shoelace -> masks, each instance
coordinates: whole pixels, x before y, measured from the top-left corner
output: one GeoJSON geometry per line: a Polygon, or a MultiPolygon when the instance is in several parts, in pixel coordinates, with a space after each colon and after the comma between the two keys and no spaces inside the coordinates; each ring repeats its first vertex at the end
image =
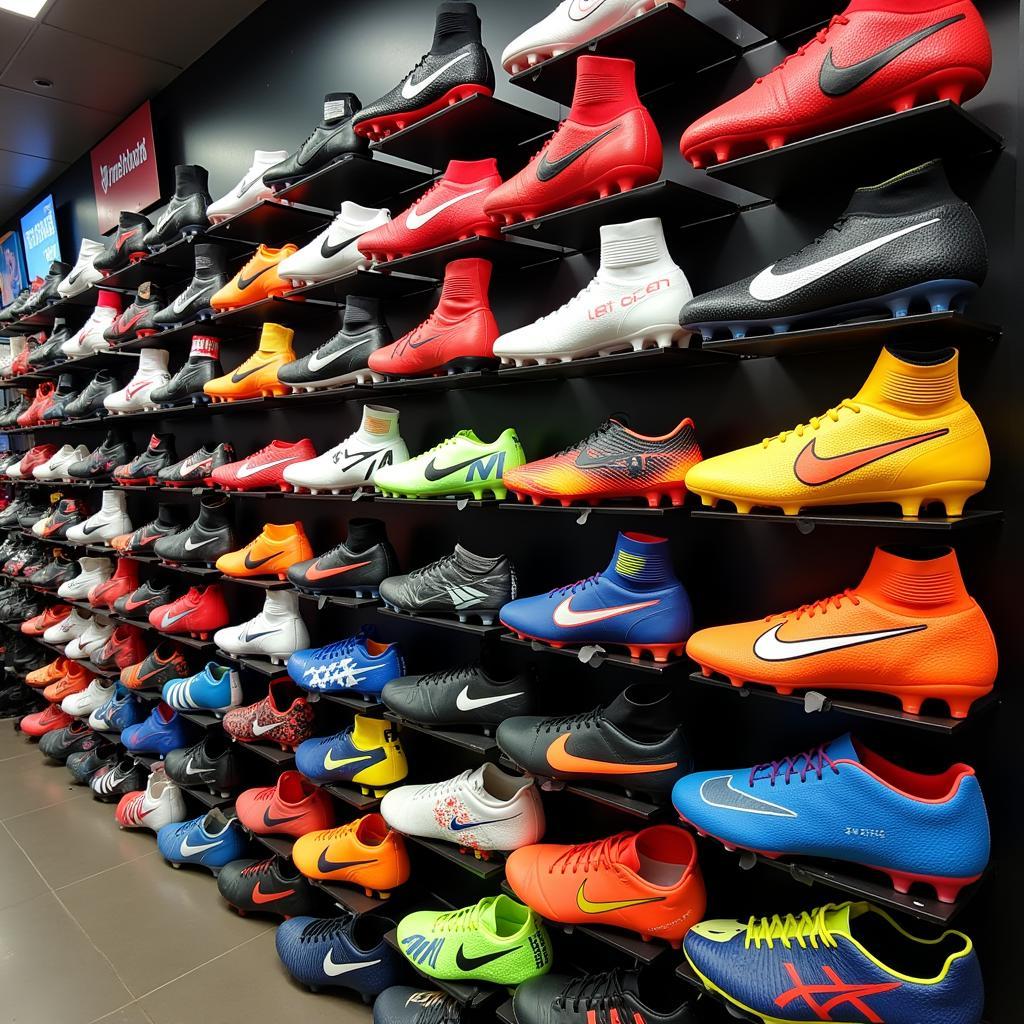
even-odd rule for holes
{"type": "Polygon", "coordinates": [[[418,681],[418,685],[443,685],[471,678],[478,669],[478,665],[470,664],[423,675],[418,681]]]}
{"type": "Polygon", "coordinates": [[[263,876],[269,873],[273,866],[274,862],[274,858],[272,857],[265,860],[254,863],[243,868],[240,873],[241,876],[246,877],[263,876]]]}
{"type": "Polygon", "coordinates": [[[323,939],[331,939],[332,941],[345,932],[348,924],[348,919],[343,917],[337,918],[323,918],[314,921],[304,928],[299,938],[300,943],[311,942],[317,942],[323,939]]]}
{"type": "Polygon", "coordinates": [[[769,784],[774,788],[777,778],[782,775],[784,784],[789,785],[792,776],[798,775],[801,783],[805,781],[808,774],[814,775],[820,780],[827,767],[837,776],[840,770],[835,763],[827,754],[823,745],[816,749],[753,767],[749,777],[749,786],[753,788],[759,774],[767,771],[769,784]]]}
{"type": "Polygon", "coordinates": [[[329,842],[333,842],[338,839],[343,838],[355,833],[358,821],[354,821],[334,828],[317,833],[319,838],[323,841],[329,842]]]}
{"type": "Polygon", "coordinates": [[[593,726],[600,727],[600,718],[604,710],[602,706],[588,712],[571,714],[551,719],[544,720],[535,727],[538,734],[542,731],[548,733],[568,727],[575,728],[589,728],[593,726]]]}
{"type": "Polygon", "coordinates": [[[314,656],[312,660],[316,662],[332,661],[340,656],[345,657],[351,656],[354,651],[362,646],[366,638],[366,634],[362,630],[354,636],[331,644],[319,650],[314,656]]]}
{"type": "Polygon", "coordinates": [[[791,54],[787,55],[780,64],[765,75],[758,78],[755,83],[761,83],[768,77],[780,70],[789,62],[804,55],[812,45],[826,43],[830,32],[834,27],[849,24],[849,19],[843,15],[837,13],[832,19],[827,26],[823,27],[819,32],[791,54]]]}
{"type": "Polygon", "coordinates": [[[785,444],[790,435],[795,435],[802,438],[809,429],[817,431],[826,420],[838,422],[840,418],[840,411],[847,410],[857,414],[861,411],[860,405],[849,399],[843,399],[838,406],[829,409],[820,416],[811,417],[807,424],[800,423],[790,430],[784,430],[774,436],[764,438],[762,442],[763,448],[768,448],[773,441],[778,441],[785,444]]]}
{"type": "Polygon", "coordinates": [[[594,1008],[607,1007],[621,999],[624,994],[621,982],[621,974],[617,969],[606,973],[587,974],[571,979],[554,1001],[555,1007],[561,1010],[568,1007],[572,1012],[577,1013],[583,1008],[594,1008]]]}
{"type": "Polygon", "coordinates": [[[612,429],[611,421],[605,420],[589,435],[581,440],[570,445],[557,452],[556,455],[565,455],[572,454],[580,450],[584,450],[602,440],[607,432],[612,429]]]}
{"type": "Polygon", "coordinates": [[[778,941],[787,949],[791,948],[794,941],[802,948],[807,948],[808,942],[812,948],[817,949],[819,943],[826,947],[838,945],[828,928],[825,914],[838,908],[832,903],[808,912],[804,912],[797,916],[792,915],[757,918],[751,917],[748,922],[744,944],[747,949],[752,945],[759,950],[763,941],[771,951],[778,941]]]}
{"type": "Polygon", "coordinates": [[[548,870],[549,874],[553,874],[556,869],[563,875],[568,871],[574,874],[580,871],[588,872],[596,868],[610,868],[621,859],[621,852],[624,845],[633,835],[628,832],[623,832],[604,839],[572,846],[554,860],[548,870]]]}
{"type": "Polygon", "coordinates": [[[859,606],[860,598],[854,590],[847,588],[840,593],[833,595],[802,605],[797,608],[778,615],[770,615],[765,617],[765,621],[769,622],[773,620],[792,617],[798,620],[805,615],[812,619],[816,614],[826,615],[830,609],[842,609],[844,601],[848,601],[854,606],[859,606]]]}
{"type": "Polygon", "coordinates": [[[424,787],[423,792],[424,797],[436,798],[445,796],[467,785],[471,774],[471,770],[467,770],[456,777],[438,782],[424,787]]]}
{"type": "Polygon", "coordinates": [[[485,906],[493,902],[493,897],[477,904],[439,915],[436,919],[434,925],[434,931],[441,934],[453,934],[476,931],[480,924],[481,913],[485,906]]]}
{"type": "Polygon", "coordinates": [[[589,577],[577,581],[571,584],[559,587],[554,589],[549,592],[549,598],[559,597],[576,594],[585,590],[591,586],[596,585],[601,577],[601,573],[599,572],[589,577]]]}
{"type": "MultiPolygon", "coordinates": [[[[232,376],[236,376],[240,371],[244,371],[259,366],[263,366],[266,361],[273,358],[273,354],[264,352],[260,349],[258,349],[232,372],[232,376]]],[[[257,455],[262,454],[267,448],[263,448],[257,455]]]]}
{"type": "Polygon", "coordinates": [[[412,570],[409,574],[409,578],[419,578],[436,575],[455,560],[455,552],[446,555],[434,562],[420,568],[412,570]]]}

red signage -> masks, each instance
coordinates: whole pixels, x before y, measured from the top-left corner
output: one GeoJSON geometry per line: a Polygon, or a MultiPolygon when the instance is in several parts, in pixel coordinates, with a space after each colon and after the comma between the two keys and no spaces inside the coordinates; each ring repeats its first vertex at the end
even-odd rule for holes
{"type": "Polygon", "coordinates": [[[160,193],[150,105],[147,101],[91,151],[94,188],[100,233],[105,233],[117,226],[120,211],[140,212],[160,199],[160,193]]]}

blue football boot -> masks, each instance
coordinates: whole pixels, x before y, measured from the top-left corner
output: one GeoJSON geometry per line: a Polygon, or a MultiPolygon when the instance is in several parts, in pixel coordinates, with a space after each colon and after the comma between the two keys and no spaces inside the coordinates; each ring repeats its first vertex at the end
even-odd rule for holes
{"type": "Polygon", "coordinates": [[[95,730],[101,732],[122,732],[123,730],[139,723],[146,717],[146,706],[134,696],[132,692],[118,682],[111,697],[102,705],[89,715],[89,725],[95,730]]]}
{"type": "Polygon", "coordinates": [[[634,533],[620,533],[608,569],[588,578],[540,595],[514,600],[501,608],[500,621],[522,639],[538,640],[559,648],[568,645],[605,645],[625,647],[634,659],[648,653],[658,662],[666,662],[670,655],[681,656],[692,629],[692,615],[689,597],[674,573],[667,539],[634,533]]]}
{"type": "Polygon", "coordinates": [[[165,683],[162,690],[163,700],[172,708],[179,711],[205,710],[220,714],[241,705],[243,697],[239,673],[231,667],[211,662],[195,674],[187,678],[172,679],[165,683]]]}
{"type": "Polygon", "coordinates": [[[295,917],[279,925],[276,934],[276,949],[283,964],[296,980],[315,991],[323,987],[341,987],[356,991],[367,1002],[384,990],[407,979],[408,970],[401,955],[383,940],[383,935],[395,925],[390,921],[374,914],[356,918],[340,917],[329,918],[295,917]]]}
{"type": "Polygon", "coordinates": [[[121,742],[129,752],[157,754],[162,757],[169,752],[189,745],[192,734],[187,724],[175,710],[160,702],[145,720],[124,730],[121,735],[121,742]]]}
{"type": "Polygon", "coordinates": [[[352,727],[333,735],[305,740],[295,749],[296,769],[313,783],[353,782],[368,787],[386,787],[404,779],[408,772],[407,761],[399,739],[397,726],[387,720],[355,714],[352,727]]]}
{"type": "Polygon", "coordinates": [[[795,915],[741,921],[708,919],[691,927],[682,944],[688,961],[706,988],[730,1006],[768,1024],[818,1024],[822,1021],[897,1024],[979,1024],[985,1000],[981,972],[971,940],[961,932],[947,931],[937,939],[919,939],[904,930],[888,914],[866,903],[843,903],[795,915]]]}
{"type": "Polygon", "coordinates": [[[827,858],[860,864],[889,874],[897,891],[907,893],[913,881],[924,882],[933,887],[942,902],[954,902],[961,888],[978,879],[988,863],[990,848],[988,816],[977,777],[971,767],[958,763],[940,775],[919,774],[889,763],[847,734],[816,750],[753,768],[700,772],[678,779],[672,791],[673,804],[683,820],[731,848],[740,847],[773,856],[790,855],[827,858]]]}
{"type": "Polygon", "coordinates": [[[364,694],[378,695],[389,681],[404,675],[404,663],[397,643],[386,644],[378,642],[365,629],[355,636],[318,648],[299,650],[290,656],[287,663],[287,672],[299,687],[314,693],[340,693],[348,691],[364,694]]]}
{"type": "Polygon", "coordinates": [[[190,821],[165,825],[158,831],[157,840],[159,851],[172,866],[176,868],[183,864],[193,864],[207,867],[216,877],[225,865],[247,855],[249,843],[246,833],[235,818],[227,818],[221,810],[216,808],[190,821]]]}

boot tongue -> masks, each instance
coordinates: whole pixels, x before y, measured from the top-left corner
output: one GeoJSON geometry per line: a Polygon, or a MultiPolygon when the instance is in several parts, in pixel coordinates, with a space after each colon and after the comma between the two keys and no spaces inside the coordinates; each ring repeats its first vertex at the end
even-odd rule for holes
{"type": "Polygon", "coordinates": [[[825,914],[825,925],[833,935],[838,934],[852,940],[850,925],[852,904],[846,903],[835,908],[825,914]]]}
{"type": "Polygon", "coordinates": [[[838,760],[847,760],[859,763],[861,760],[857,751],[851,734],[847,733],[828,744],[825,749],[827,754],[833,761],[838,760]]]}
{"type": "Polygon", "coordinates": [[[670,699],[668,694],[646,693],[644,687],[632,686],[621,692],[607,707],[604,713],[605,719],[619,728],[632,734],[651,732],[663,734],[671,721],[670,699]]]}
{"type": "Polygon", "coordinates": [[[352,117],[359,110],[361,105],[355,94],[348,92],[338,92],[325,95],[324,103],[323,120],[325,125],[331,125],[343,119],[352,117]]]}
{"type": "Polygon", "coordinates": [[[478,444],[482,443],[479,438],[472,429],[464,429],[458,431],[456,435],[457,436],[478,444]]]}
{"type": "Polygon", "coordinates": [[[636,833],[623,841],[619,848],[619,853],[618,860],[634,872],[639,872],[640,868],[640,860],[637,848],[637,835],[636,833]]]}
{"type": "Polygon", "coordinates": [[[905,557],[897,552],[879,547],[875,551],[871,562],[856,592],[873,603],[907,613],[921,613],[940,607],[951,612],[970,607],[973,603],[966,591],[955,553],[952,549],[938,549],[934,557],[918,558],[905,557]]]}

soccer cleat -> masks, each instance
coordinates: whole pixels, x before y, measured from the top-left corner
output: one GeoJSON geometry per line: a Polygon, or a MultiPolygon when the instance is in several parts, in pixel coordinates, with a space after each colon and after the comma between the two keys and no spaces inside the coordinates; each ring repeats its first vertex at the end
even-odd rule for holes
{"type": "Polygon", "coordinates": [[[920,939],[904,929],[885,912],[866,903],[845,903],[794,914],[747,920],[708,920],[694,926],[685,937],[684,951],[689,964],[707,990],[728,1006],[767,1024],[817,1024],[822,1020],[858,1020],[903,1024],[944,1020],[980,1024],[984,1000],[982,975],[971,939],[959,932],[949,930],[934,938],[920,939]]]}
{"type": "Polygon", "coordinates": [[[787,612],[744,623],[713,627],[695,632],[687,644],[687,654],[708,675],[717,671],[736,686],[762,682],[783,695],[806,689],[866,691],[896,696],[907,714],[919,714],[925,700],[944,701],[955,719],[966,717],[972,704],[992,690],[998,661],[994,636],[982,609],[967,592],[955,553],[951,549],[915,557],[877,547],[869,567],[859,585],[787,612]]]}
{"type": "Polygon", "coordinates": [[[364,889],[368,895],[377,894],[383,896],[409,880],[410,864],[403,837],[391,828],[380,814],[372,813],[338,827],[305,833],[298,839],[292,851],[292,858],[299,871],[308,878],[347,883],[364,889]]]}
{"type": "Polygon", "coordinates": [[[375,999],[373,1006],[373,1024],[470,1024],[470,1011],[453,996],[439,990],[424,990],[402,985],[396,985],[388,988],[375,999]]]}
{"type": "Polygon", "coordinates": [[[262,860],[236,860],[224,866],[217,879],[218,889],[226,901],[242,916],[253,913],[268,913],[285,919],[313,913],[320,908],[323,901],[319,891],[294,867],[289,859],[275,856],[262,860]]]}
{"type": "Polygon", "coordinates": [[[219,339],[198,334],[192,336],[190,353],[188,359],[170,379],[167,384],[154,389],[150,397],[156,405],[171,405],[188,402],[196,404],[206,400],[204,388],[207,383],[222,376],[222,370],[219,359],[219,339]]]}
{"type": "Polygon", "coordinates": [[[954,903],[961,889],[980,878],[988,862],[990,849],[988,815],[974,769],[959,763],[939,774],[920,774],[891,763],[848,734],[807,753],[744,769],[699,772],[677,780],[671,798],[682,820],[731,849],[753,850],[774,859],[783,856],[818,857],[861,864],[889,875],[897,892],[906,893],[915,882],[931,886],[941,902],[954,903]],[[847,825],[862,807],[872,807],[872,828],[852,828],[847,825]]]}
{"type": "Polygon", "coordinates": [[[105,332],[112,327],[120,315],[122,308],[121,294],[100,288],[98,293],[97,304],[83,326],[62,343],[61,348],[62,353],[72,359],[109,350],[112,343],[105,338],[105,332]]]}
{"type": "Polygon", "coordinates": [[[205,495],[200,499],[199,512],[196,520],[179,532],[159,540],[154,545],[154,552],[163,561],[176,564],[203,563],[210,567],[223,555],[233,550],[237,544],[229,513],[229,501],[224,495],[205,495]]]}
{"type": "Polygon", "coordinates": [[[330,796],[310,783],[296,770],[281,772],[275,785],[244,790],[236,799],[235,810],[241,824],[255,835],[277,835],[290,836],[297,839],[310,832],[332,828],[334,824],[334,808],[330,796]]]}
{"type": "Polygon", "coordinates": [[[124,730],[119,741],[130,752],[156,754],[162,757],[187,745],[190,735],[188,725],[179,714],[161,701],[153,710],[147,719],[124,730]]]}
{"type": "Polygon", "coordinates": [[[143,238],[153,226],[147,217],[133,212],[122,211],[119,216],[118,228],[112,236],[106,251],[96,256],[92,265],[105,276],[115,273],[127,268],[130,263],[150,254],[143,238]]]}
{"type": "Polygon", "coordinates": [[[475,95],[493,95],[495,83],[494,72],[488,55],[481,42],[481,27],[475,4],[445,0],[437,8],[434,36],[431,47],[402,82],[388,93],[359,111],[353,122],[356,133],[376,141],[410,126],[451,105],[475,95]]]}
{"type": "Polygon", "coordinates": [[[506,555],[480,556],[457,544],[453,552],[408,574],[388,577],[380,584],[379,593],[384,604],[392,610],[413,615],[453,615],[465,623],[472,616],[486,625],[492,625],[501,607],[516,597],[517,583],[514,568],[506,555]]]}
{"type": "Polygon", "coordinates": [[[434,784],[402,786],[387,793],[381,803],[381,813],[390,826],[404,835],[446,841],[476,852],[509,851],[538,842],[544,833],[545,821],[542,803],[532,779],[508,775],[492,764],[486,763],[479,768],[434,784]]]}
{"type": "Polygon", "coordinates": [[[167,641],[161,641],[142,661],[124,668],[120,674],[120,682],[127,688],[133,690],[159,690],[167,681],[185,676],[188,672],[188,663],[177,647],[167,641]]]}
{"type": "Polygon", "coordinates": [[[264,183],[264,173],[287,158],[288,154],[286,150],[265,151],[256,149],[251,164],[236,185],[223,196],[210,204],[206,211],[210,224],[214,225],[231,218],[255,206],[273,195],[273,190],[264,183]]]}
{"type": "Polygon", "coordinates": [[[80,243],[78,258],[72,270],[60,283],[57,290],[61,298],[68,299],[87,291],[103,280],[103,273],[93,265],[95,258],[106,252],[106,247],[103,243],[83,238],[80,243]]]}
{"type": "Polygon", "coordinates": [[[348,521],[348,535],[345,541],[323,554],[308,561],[297,563],[288,569],[287,578],[294,588],[302,593],[320,595],[354,594],[358,596],[377,596],[380,582],[398,569],[397,557],[387,538],[383,522],[371,519],[353,519],[348,521]]]}
{"type": "Polygon", "coordinates": [[[267,322],[263,325],[258,349],[232,372],[209,381],[203,386],[203,391],[214,402],[231,401],[256,397],[288,394],[288,389],[278,381],[278,372],[281,367],[296,360],[292,345],[293,331],[281,325],[267,322]]]}
{"type": "Polygon", "coordinates": [[[289,465],[283,471],[283,479],[298,490],[308,490],[312,493],[328,492],[333,493],[370,485],[377,471],[382,468],[405,462],[409,457],[408,449],[399,432],[397,409],[367,403],[363,406],[360,428],[322,455],[289,465]]]}
{"type": "Polygon", "coordinates": [[[65,420],[65,412],[66,406],[76,399],[79,393],[77,389],[75,376],[69,373],[62,373],[57,381],[57,386],[53,396],[54,400],[47,414],[47,423],[58,424],[65,420]]]}
{"type": "Polygon", "coordinates": [[[355,783],[364,794],[382,796],[386,788],[403,780],[408,775],[408,764],[398,736],[398,727],[385,720],[355,714],[352,727],[338,734],[308,739],[296,747],[296,768],[312,782],[320,784],[347,782],[355,783]]]}
{"type": "Polygon", "coordinates": [[[555,500],[564,507],[580,501],[591,505],[610,500],[644,498],[650,508],[657,508],[666,496],[674,507],[684,504],[686,473],[702,459],[692,419],[686,418],[667,434],[655,438],[636,432],[619,419],[609,419],[583,440],[551,456],[507,470],[504,477],[505,486],[522,501],[530,500],[536,505],[555,500]]]}
{"type": "Polygon", "coordinates": [[[388,376],[438,375],[489,368],[494,364],[493,346],[499,332],[489,301],[488,291],[491,274],[491,262],[478,258],[466,258],[447,263],[439,304],[423,322],[397,341],[372,353],[368,361],[370,370],[388,376]]]}
{"type": "Polygon", "coordinates": [[[170,583],[162,583],[157,580],[150,579],[143,582],[140,586],[130,593],[117,598],[113,604],[113,611],[120,616],[148,622],[148,616],[150,611],[159,606],[169,603],[172,599],[170,583]]]}
{"type": "Polygon", "coordinates": [[[80,480],[103,480],[111,478],[114,469],[130,460],[134,452],[131,442],[120,440],[114,431],[108,431],[104,441],[80,462],[71,463],[67,470],[67,477],[73,482],[80,480]]]}
{"type": "Polygon", "coordinates": [[[131,534],[113,539],[111,544],[120,555],[127,557],[147,554],[154,548],[156,541],[166,537],[175,536],[183,529],[178,519],[178,506],[161,503],[158,507],[158,515],[156,519],[140,527],[131,534]]]}
{"type": "Polygon", "coordinates": [[[292,243],[276,249],[260,244],[251,258],[234,277],[211,297],[210,306],[216,313],[239,308],[271,298],[284,296],[294,286],[279,275],[280,264],[299,250],[292,243]]]}
{"type": "Polygon", "coordinates": [[[98,616],[91,619],[81,634],[70,641],[65,648],[65,656],[79,661],[90,660],[93,653],[100,651],[112,635],[115,627],[111,621],[101,620],[98,616]]]}
{"type": "Polygon", "coordinates": [[[76,719],[64,728],[46,733],[40,740],[39,749],[42,754],[50,759],[59,763],[66,763],[69,756],[91,748],[87,743],[95,735],[86,722],[76,719]]]}
{"type": "Polygon", "coordinates": [[[35,446],[24,454],[19,464],[20,478],[33,479],[34,470],[40,466],[44,466],[57,451],[57,446],[50,444],[44,444],[35,446]]]}
{"type": "Polygon", "coordinates": [[[76,419],[89,418],[95,415],[105,415],[105,399],[119,390],[119,385],[115,376],[107,370],[98,370],[79,395],[66,403],[64,407],[64,420],[67,424],[76,419]]]}
{"type": "MultiPolygon", "coordinates": [[[[76,608],[71,614],[60,623],[47,630],[43,636],[43,640],[47,643],[55,645],[65,644],[71,640],[81,635],[87,627],[90,621],[86,614],[76,608]]],[[[95,561],[107,561],[101,559],[95,561]]]]}
{"type": "Polygon", "coordinates": [[[352,93],[338,92],[325,95],[322,121],[316,126],[297,151],[264,172],[262,182],[278,191],[352,154],[366,153],[368,142],[353,132],[352,127],[352,115],[360,109],[360,100],[352,93]]]}
{"type": "Polygon", "coordinates": [[[291,490],[292,485],[285,481],[284,468],[296,463],[309,461],[317,457],[312,443],[307,437],[295,442],[275,440],[258,451],[238,461],[214,467],[210,475],[213,483],[227,490],[291,490]]]}
{"type": "Polygon", "coordinates": [[[147,828],[156,833],[166,825],[182,822],[186,817],[187,809],[181,789],[166,776],[162,763],[158,762],[151,769],[143,791],[127,793],[121,799],[114,814],[120,828],[147,828]]]}
{"type": "Polygon", "coordinates": [[[92,664],[100,671],[119,671],[142,659],[145,654],[145,645],[142,632],[137,626],[126,624],[118,624],[104,645],[91,656],[92,664]]]}
{"type": "Polygon", "coordinates": [[[508,719],[499,726],[495,737],[504,754],[531,775],[557,783],[572,782],[612,783],[624,788],[666,797],[676,779],[692,767],[686,739],[676,724],[670,696],[654,687],[634,685],[619,693],[609,705],[561,717],[520,717],[508,719]]]}
{"type": "MultiPolygon", "coordinates": [[[[37,388],[27,409],[17,417],[17,425],[24,427],[38,426],[45,418],[45,413],[53,403],[53,396],[55,388],[53,382],[43,382],[37,388]]],[[[21,471],[22,477],[31,477],[35,466],[44,464],[56,450],[56,446],[46,446],[52,449],[43,461],[30,466],[22,466],[21,471]]]]}
{"type": "Polygon", "coordinates": [[[474,664],[425,674],[399,677],[387,683],[380,697],[392,712],[413,723],[430,726],[483,726],[485,733],[507,718],[528,714],[535,710],[540,687],[534,674],[527,672],[520,673],[509,679],[495,679],[482,666],[474,664]]]}
{"type": "Polygon", "coordinates": [[[65,605],[56,605],[48,608],[38,615],[22,622],[19,628],[20,632],[28,636],[42,637],[46,630],[57,625],[72,612],[72,607],[65,605]]]}
{"type": "Polygon", "coordinates": [[[207,209],[212,202],[208,185],[208,172],[206,168],[196,165],[175,165],[175,192],[153,227],[144,236],[145,245],[152,251],[161,249],[182,238],[193,238],[204,230],[208,224],[207,209]]]}
{"type": "Polygon", "coordinates": [[[162,288],[153,282],[148,281],[139,285],[134,299],[120,315],[104,330],[103,339],[111,346],[157,334],[158,327],[153,318],[165,306],[165,299],[162,288]]]}
{"type": "Polygon", "coordinates": [[[522,639],[538,640],[558,648],[570,645],[603,645],[625,647],[634,659],[650,656],[657,662],[667,662],[671,656],[681,656],[692,627],[692,613],[689,598],[673,569],[667,539],[639,533],[619,533],[610,563],[604,571],[538,596],[517,599],[502,607],[499,621],[522,639]]]}
{"type": "Polygon", "coordinates": [[[421,910],[407,915],[398,923],[397,938],[401,951],[420,973],[433,978],[458,982],[479,981],[511,987],[544,974],[550,969],[552,957],[551,943],[545,927],[531,909],[504,895],[484,898],[476,905],[445,912],[421,910]]]}
{"type": "Polygon", "coordinates": [[[355,384],[367,384],[382,378],[368,369],[369,355],[394,341],[390,329],[380,310],[379,299],[350,296],[346,300],[342,329],[308,355],[280,367],[278,373],[278,381],[289,386],[293,392],[312,391],[319,388],[355,384]]]}
{"type": "Polygon", "coordinates": [[[646,940],[658,938],[677,948],[689,928],[703,918],[706,902],[704,883],[697,860],[696,844],[690,833],[670,825],[656,825],[635,833],[624,832],[605,839],[576,845],[540,844],[515,850],[506,861],[507,882],[517,897],[546,919],[568,925],[606,925],[638,933],[646,940]]]}
{"type": "Polygon", "coordinates": [[[97,609],[111,609],[113,600],[120,596],[130,593],[138,587],[138,566],[136,562],[128,559],[118,558],[114,573],[107,579],[98,583],[88,592],[86,599],[90,606],[97,609]]]}
{"type": "Polygon", "coordinates": [[[25,685],[37,689],[41,689],[60,680],[70,668],[72,663],[63,656],[59,656],[55,659],[28,673],[24,680],[25,685]]]}
{"type": "Polygon", "coordinates": [[[918,516],[928,504],[941,502],[948,516],[961,516],[966,501],[985,487],[990,467],[989,449],[979,418],[962,397],[958,377],[959,356],[955,350],[899,356],[884,348],[870,375],[853,399],[844,399],[820,416],[745,448],[706,460],[687,472],[686,485],[712,507],[722,500],[730,501],[741,514],[761,506],[779,507],[789,516],[809,507],[867,503],[897,503],[905,516],[918,516]]]}
{"type": "Polygon", "coordinates": [[[76,445],[65,444],[54,452],[52,456],[44,463],[34,468],[32,474],[34,479],[46,482],[51,481],[62,481],[68,479],[68,469],[73,463],[81,461],[87,458],[90,450],[83,444],[76,445]]]}
{"type": "Polygon", "coordinates": [[[89,717],[89,726],[98,733],[109,732],[121,732],[125,729],[140,723],[146,717],[146,710],[143,702],[136,700],[131,693],[120,684],[116,684],[113,693],[106,703],[92,712],[89,717]]]}
{"type": "Polygon", "coordinates": [[[41,737],[50,732],[66,728],[72,723],[73,719],[68,715],[56,704],[50,704],[43,710],[29,714],[19,720],[17,726],[19,731],[31,737],[41,737]]]}
{"type": "Polygon", "coordinates": [[[168,384],[170,380],[168,369],[168,350],[145,348],[140,353],[138,367],[134,376],[124,388],[106,397],[103,404],[106,410],[116,415],[157,408],[152,398],[152,391],[168,384]]]}
{"type": "Polygon", "coordinates": [[[205,640],[229,622],[229,613],[222,589],[219,584],[212,584],[204,587],[198,586],[191,587],[187,592],[168,604],[156,607],[149,613],[148,621],[153,628],[167,634],[185,634],[205,640]]]}
{"type": "Polygon", "coordinates": [[[679,326],[679,308],[693,297],[687,278],[668,252],[661,222],[657,217],[627,223],[601,226],[601,262],[596,275],[578,294],[556,310],[527,325],[502,335],[494,341],[494,354],[508,365],[546,364],[653,348],[665,349],[688,344],[689,333],[679,326]]]}
{"type": "Polygon", "coordinates": [[[283,261],[278,268],[278,274],[295,288],[330,280],[369,268],[371,260],[359,247],[360,239],[368,233],[375,233],[390,223],[390,212],[385,208],[365,207],[347,200],[342,203],[340,211],[331,224],[311,241],[283,261]]]}
{"type": "Polygon", "coordinates": [[[686,129],[679,143],[683,157],[699,168],[829,131],[936,100],[960,103],[979,93],[991,71],[991,46],[983,20],[971,0],[908,3],[904,0],[852,0],[846,9],[772,71],[756,80],[747,90],[698,119],[686,129]]]}
{"type": "Polygon", "coordinates": [[[504,473],[526,463],[525,454],[514,428],[507,428],[493,442],[484,442],[470,429],[461,430],[418,456],[403,462],[377,469],[373,479],[375,489],[386,496],[415,498],[420,497],[456,497],[467,495],[479,501],[489,492],[496,500],[503,500],[507,493],[503,481],[504,473]]]}
{"type": "Polygon", "coordinates": [[[177,461],[174,449],[174,436],[170,433],[153,433],[150,438],[146,450],[127,463],[114,469],[112,479],[115,484],[126,485],[155,484],[158,479],[159,472],[177,461]]]}
{"type": "Polygon", "coordinates": [[[520,172],[493,191],[486,202],[484,211],[498,223],[510,224],[626,191],[656,181],[661,174],[663,153],[657,127],[637,93],[633,60],[588,55],[577,58],[575,91],[570,113],[532,159],[520,172]]]}
{"type": "Polygon", "coordinates": [[[204,788],[225,798],[242,782],[242,775],[237,756],[228,740],[216,730],[206,731],[202,740],[193,746],[172,750],[165,757],[165,770],[169,778],[178,785],[188,788],[204,788]]]}
{"type": "Polygon", "coordinates": [[[162,697],[169,707],[182,712],[211,711],[219,715],[242,704],[242,689],[238,670],[210,661],[197,673],[186,678],[178,678],[167,681],[162,688],[162,697]]]}
{"type": "Polygon", "coordinates": [[[69,755],[66,765],[74,782],[79,785],[88,785],[92,777],[101,769],[118,763],[122,754],[117,744],[97,734],[91,743],[86,743],[83,751],[69,755]]]}
{"type": "Polygon", "coordinates": [[[157,842],[160,853],[173,867],[178,868],[183,864],[198,865],[208,868],[216,877],[224,866],[233,861],[245,856],[248,850],[249,840],[236,819],[227,817],[222,810],[215,808],[205,814],[179,824],[172,823],[164,826],[158,831],[157,842]]]}
{"type": "MultiPolygon", "coordinates": [[[[79,524],[71,526],[67,529],[65,535],[69,541],[78,544],[98,544],[109,541],[115,537],[132,532],[133,527],[126,508],[126,495],[121,491],[107,489],[102,492],[102,507],[94,514],[79,524]]],[[[79,577],[82,583],[86,582],[79,577]]]]}
{"type": "Polygon", "coordinates": [[[289,567],[312,556],[312,549],[306,536],[301,521],[289,524],[265,524],[261,533],[243,548],[222,555],[217,559],[216,568],[229,577],[246,578],[273,576],[280,580],[285,580],[289,567]]]}
{"type": "Polygon", "coordinates": [[[212,315],[213,311],[211,304],[212,297],[226,285],[230,279],[226,249],[221,246],[209,243],[196,243],[194,247],[194,275],[188,286],[172,301],[152,317],[152,324],[161,329],[176,326],[212,315]]]}
{"type": "Polygon", "coordinates": [[[212,471],[220,466],[229,464],[235,460],[234,450],[230,443],[221,443],[213,446],[206,446],[158,473],[158,480],[162,485],[174,487],[195,486],[201,483],[212,487],[212,471]]]}
{"type": "Polygon", "coordinates": [[[404,662],[398,643],[379,643],[366,626],[356,635],[323,647],[296,651],[287,660],[287,671],[292,680],[304,690],[316,694],[358,693],[363,695],[378,696],[386,683],[404,673],[404,662]]]}
{"type": "Polygon", "coordinates": [[[223,719],[224,731],[233,739],[243,742],[270,742],[278,744],[284,749],[294,749],[312,735],[314,712],[304,696],[288,678],[280,678],[270,681],[267,696],[254,704],[229,711],[223,719]]]}
{"type": "Polygon", "coordinates": [[[90,778],[89,785],[95,799],[105,803],[118,803],[124,795],[138,791],[145,784],[147,773],[141,765],[137,764],[133,757],[129,756],[108,766],[102,767],[90,778]]]}
{"type": "Polygon", "coordinates": [[[33,315],[60,299],[58,288],[60,283],[70,273],[72,268],[67,264],[55,259],[50,264],[47,274],[38,290],[34,291],[27,303],[22,308],[22,317],[33,315]]]}
{"type": "Polygon", "coordinates": [[[259,656],[268,658],[273,664],[284,664],[287,658],[299,649],[309,645],[309,636],[307,628],[299,613],[297,595],[289,591],[277,590],[267,590],[261,613],[239,625],[222,627],[213,635],[213,641],[219,649],[232,656],[259,656]]]}

